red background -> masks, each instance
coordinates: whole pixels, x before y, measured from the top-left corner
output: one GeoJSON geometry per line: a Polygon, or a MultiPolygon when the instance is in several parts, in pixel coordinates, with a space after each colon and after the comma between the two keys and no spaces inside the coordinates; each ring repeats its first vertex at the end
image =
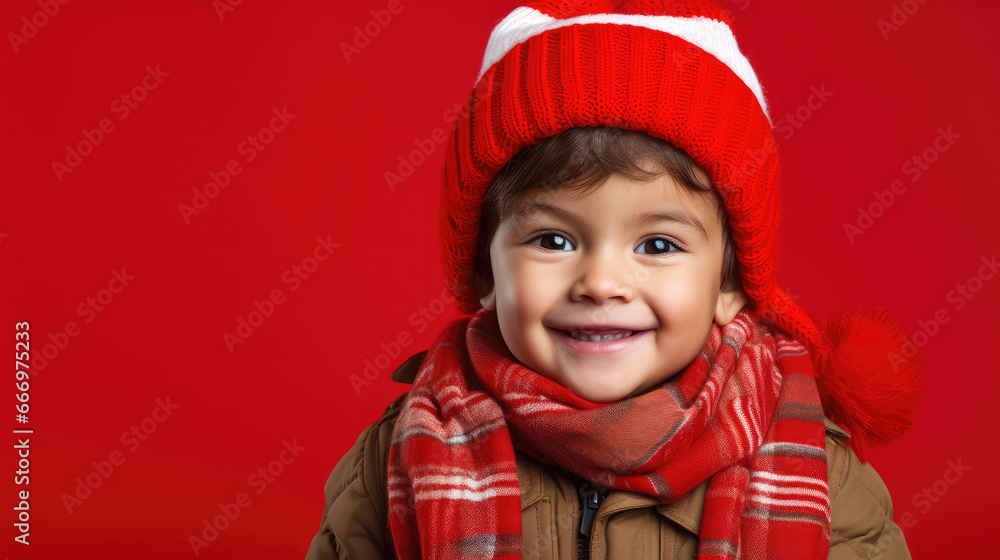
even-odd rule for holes
{"type": "MultiPolygon", "coordinates": [[[[409,319],[422,307],[437,309],[443,286],[436,229],[443,146],[392,192],[383,177],[420,141],[451,124],[444,112],[466,98],[491,29],[517,3],[501,0],[410,2],[348,63],[341,49],[388,1],[267,3],[244,2],[220,19],[209,0],[191,1],[68,3],[15,52],[8,42],[0,50],[4,120],[0,225],[0,324],[13,348],[15,321],[30,321],[34,356],[71,320],[81,328],[31,381],[31,547],[12,544],[14,451],[3,452],[5,548],[13,558],[92,557],[192,558],[189,538],[242,491],[253,500],[200,556],[270,558],[303,556],[323,517],[323,483],[354,439],[407,387],[391,381],[388,374],[409,355],[426,348],[457,311],[451,306],[420,329],[409,319]],[[277,288],[287,299],[231,354],[222,338],[277,288]],[[243,170],[187,224],[178,210],[232,158],[243,170]],[[51,167],[105,117],[114,127],[62,182],[51,167]],[[238,146],[283,107],[296,116],[252,162],[245,162],[238,146]],[[402,332],[414,339],[360,395],[349,381],[402,332]],[[319,235],[340,245],[294,292],[281,276],[312,253],[319,235]],[[70,514],[62,499],[115,450],[125,458],[70,514]],[[99,293],[122,266],[134,279],[86,324],[76,308],[99,293]],[[112,102],[141,84],[148,64],[170,74],[121,120],[112,102]],[[284,440],[305,448],[259,495],[247,478],[279,457],[284,440]],[[179,407],[132,452],[121,435],[151,417],[158,397],[179,407]]],[[[765,89],[775,120],[807,105],[812,85],[834,93],[789,138],[778,134],[784,165],[784,202],[779,279],[807,310],[828,318],[839,304],[883,304],[916,331],[943,308],[950,318],[922,345],[927,387],[922,417],[902,440],[868,456],[893,493],[897,520],[908,511],[916,521],[905,534],[914,557],[951,557],[994,550],[989,532],[999,485],[990,471],[999,455],[988,427],[996,404],[998,362],[991,353],[1000,280],[988,280],[959,311],[946,296],[997,251],[995,168],[998,145],[996,3],[983,1],[927,2],[885,40],[876,23],[892,15],[893,2],[816,3],[724,1],[733,12],[735,30],[765,89]],[[843,229],[898,178],[908,189],[852,244],[843,229]],[[961,137],[913,183],[902,166],[932,144],[941,126],[961,137]],[[942,479],[951,460],[971,468],[928,507],[919,507],[920,493],[942,479]]],[[[0,31],[17,33],[40,7],[30,0],[3,2],[0,31]]],[[[3,424],[14,426],[14,389],[8,383],[3,424]]]]}

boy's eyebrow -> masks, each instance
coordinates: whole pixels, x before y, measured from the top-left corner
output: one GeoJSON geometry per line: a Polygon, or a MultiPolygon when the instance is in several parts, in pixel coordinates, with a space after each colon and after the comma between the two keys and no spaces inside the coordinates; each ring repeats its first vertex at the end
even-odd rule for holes
{"type": "Polygon", "coordinates": [[[708,237],[706,228],[699,218],[679,208],[670,208],[657,212],[647,212],[639,215],[634,219],[635,223],[642,224],[650,224],[662,221],[669,221],[679,223],[687,226],[693,230],[703,239],[707,241],[708,237]]]}
{"type": "MultiPolygon", "coordinates": [[[[662,210],[637,214],[633,218],[633,224],[651,224],[663,221],[674,222],[689,227],[704,240],[708,239],[707,230],[701,220],[697,217],[679,208],[669,208],[662,210]]],[[[531,202],[518,205],[515,211],[515,219],[522,219],[534,213],[547,213],[571,222],[577,220],[576,215],[569,211],[543,203],[531,202]]]]}

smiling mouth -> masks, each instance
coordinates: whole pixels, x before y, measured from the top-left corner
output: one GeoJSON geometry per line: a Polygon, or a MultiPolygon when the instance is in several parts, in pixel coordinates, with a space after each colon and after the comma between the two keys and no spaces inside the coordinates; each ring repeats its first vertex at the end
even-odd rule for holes
{"type": "Polygon", "coordinates": [[[582,330],[570,331],[549,327],[559,341],[572,352],[584,354],[602,354],[619,352],[634,347],[648,334],[652,333],[654,329],[648,329],[635,331],[627,330],[582,330]]]}

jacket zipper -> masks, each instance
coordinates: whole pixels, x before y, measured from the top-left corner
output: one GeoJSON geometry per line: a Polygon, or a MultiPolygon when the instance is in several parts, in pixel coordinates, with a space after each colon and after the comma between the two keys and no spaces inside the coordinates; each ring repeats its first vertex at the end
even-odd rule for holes
{"type": "Polygon", "coordinates": [[[586,480],[585,479],[578,489],[582,505],[581,525],[579,530],[578,541],[578,556],[579,560],[587,560],[589,557],[589,548],[593,525],[598,510],[601,503],[610,491],[609,489],[586,480]]]}

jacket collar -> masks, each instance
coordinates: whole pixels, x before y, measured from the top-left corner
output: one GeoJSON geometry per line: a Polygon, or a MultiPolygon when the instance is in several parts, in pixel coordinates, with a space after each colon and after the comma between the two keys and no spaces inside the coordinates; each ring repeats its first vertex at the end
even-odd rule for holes
{"type": "Polygon", "coordinates": [[[824,425],[827,431],[832,433],[838,436],[842,441],[846,441],[851,438],[850,434],[845,430],[824,416],[824,425]]]}
{"type": "Polygon", "coordinates": [[[413,355],[403,362],[391,375],[391,380],[403,383],[412,384],[423,360],[429,350],[424,350],[413,355]]]}

